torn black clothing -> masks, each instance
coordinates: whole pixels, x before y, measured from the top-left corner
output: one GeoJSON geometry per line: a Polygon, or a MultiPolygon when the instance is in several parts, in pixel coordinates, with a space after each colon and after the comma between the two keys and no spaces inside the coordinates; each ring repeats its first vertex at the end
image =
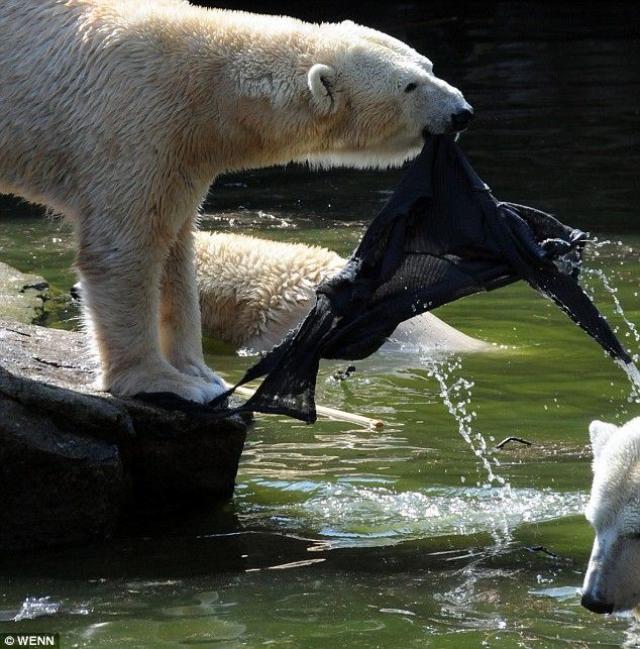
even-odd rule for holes
{"type": "Polygon", "coordinates": [[[360,360],[378,349],[401,321],[473,293],[492,290],[522,279],[554,302],[615,358],[627,363],[632,362],[604,319],[577,283],[578,268],[586,235],[535,209],[496,200],[449,136],[431,136],[383,209],[372,222],[344,270],[317,288],[317,303],[300,327],[250,369],[238,385],[265,376],[256,394],[237,410],[285,414],[311,423],[316,419],[314,393],[320,358],[360,360]]]}

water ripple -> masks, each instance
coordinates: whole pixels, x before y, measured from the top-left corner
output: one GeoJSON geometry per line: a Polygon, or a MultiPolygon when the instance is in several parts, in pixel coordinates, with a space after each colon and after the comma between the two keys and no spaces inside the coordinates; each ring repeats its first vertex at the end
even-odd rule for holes
{"type": "MultiPolygon", "coordinates": [[[[506,487],[474,488],[439,487],[416,491],[397,492],[385,486],[360,485],[347,482],[330,483],[294,482],[259,480],[245,486],[251,490],[254,486],[263,491],[287,491],[288,504],[256,506],[254,497],[251,505],[240,500],[240,514],[247,523],[260,521],[262,525],[267,521],[286,528],[307,528],[329,540],[332,547],[391,545],[410,539],[459,534],[466,535],[484,532],[503,538],[508,537],[516,527],[524,523],[538,523],[581,513],[586,503],[586,494],[579,492],[558,492],[550,490],[520,489],[506,487]]],[[[269,494],[269,502],[281,500],[269,494]]]]}

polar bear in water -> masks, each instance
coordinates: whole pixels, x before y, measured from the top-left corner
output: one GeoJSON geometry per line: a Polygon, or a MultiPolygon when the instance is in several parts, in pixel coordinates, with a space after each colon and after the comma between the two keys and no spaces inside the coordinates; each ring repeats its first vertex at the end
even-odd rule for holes
{"type": "Polygon", "coordinates": [[[64,214],[73,223],[78,252],[75,264],[82,281],[86,317],[102,367],[102,387],[118,395],[167,391],[196,402],[206,403],[225,390],[224,382],[204,364],[194,262],[193,234],[195,215],[214,178],[221,173],[300,161],[320,166],[389,167],[419,154],[425,134],[459,131],[468,125],[473,112],[460,91],[435,76],[431,61],[391,36],[352,23],[310,24],[292,18],[199,8],[183,0],[3,0],[0,4],[0,192],[15,194],[64,214]]]}
{"type": "Polygon", "coordinates": [[[596,534],[582,590],[582,605],[595,613],[610,613],[614,611],[634,609],[640,605],[640,416],[621,426],[594,420],[589,429],[593,454],[593,483],[589,502],[586,511],[587,518],[595,530],[596,534]]]}
{"type": "MultiPolygon", "coordinates": [[[[346,260],[336,253],[325,248],[297,243],[285,243],[239,234],[198,232],[196,236],[196,272],[204,332],[239,347],[245,347],[255,351],[267,351],[275,345],[308,314],[315,302],[315,288],[323,280],[335,274],[345,266],[346,260]]],[[[393,334],[392,341],[402,348],[414,352],[418,350],[450,351],[485,351],[492,348],[489,344],[466,335],[427,312],[401,324],[393,334]]]]}

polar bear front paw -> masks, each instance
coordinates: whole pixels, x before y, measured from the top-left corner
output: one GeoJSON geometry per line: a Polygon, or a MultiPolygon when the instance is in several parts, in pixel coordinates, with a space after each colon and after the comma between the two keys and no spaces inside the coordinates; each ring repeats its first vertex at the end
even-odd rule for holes
{"type": "Polygon", "coordinates": [[[172,393],[186,400],[201,404],[208,403],[225,392],[227,388],[226,384],[212,372],[211,373],[217,380],[211,381],[181,373],[167,362],[137,366],[118,373],[110,377],[105,388],[116,396],[132,396],[143,393],[172,393]]]}
{"type": "Polygon", "coordinates": [[[180,359],[182,360],[171,361],[171,365],[180,372],[189,376],[204,380],[209,383],[219,386],[220,390],[220,394],[228,390],[230,386],[217,374],[206,365],[203,361],[191,359],[180,359]]]}

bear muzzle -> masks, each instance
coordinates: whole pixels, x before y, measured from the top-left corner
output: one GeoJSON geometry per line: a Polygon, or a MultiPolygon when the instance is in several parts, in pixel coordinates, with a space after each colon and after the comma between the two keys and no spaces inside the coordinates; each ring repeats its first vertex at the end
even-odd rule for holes
{"type": "Polygon", "coordinates": [[[468,103],[467,106],[461,110],[452,114],[451,117],[451,127],[452,131],[457,132],[463,131],[467,128],[474,117],[474,110],[468,103]]]}
{"type": "Polygon", "coordinates": [[[473,107],[465,101],[463,101],[463,107],[458,109],[450,115],[448,120],[444,118],[437,126],[428,125],[423,128],[421,134],[425,141],[429,136],[446,133],[457,133],[466,130],[471,122],[475,118],[475,113],[473,107]]]}
{"type": "Polygon", "coordinates": [[[599,614],[608,614],[612,613],[614,609],[614,605],[601,599],[587,591],[583,593],[581,600],[581,605],[592,612],[599,614]]]}

